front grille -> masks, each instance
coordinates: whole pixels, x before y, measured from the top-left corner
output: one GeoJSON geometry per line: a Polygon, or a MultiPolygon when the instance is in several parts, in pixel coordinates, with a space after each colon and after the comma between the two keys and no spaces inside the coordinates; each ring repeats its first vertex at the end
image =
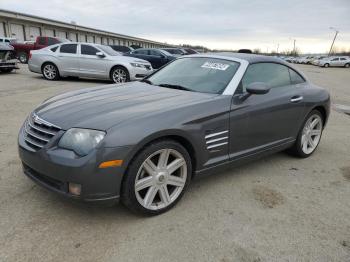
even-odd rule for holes
{"type": "Polygon", "coordinates": [[[46,145],[46,144],[62,129],[57,126],[50,123],[42,119],[35,114],[32,114],[26,121],[24,125],[24,139],[27,145],[36,151],[40,149],[46,145]]]}

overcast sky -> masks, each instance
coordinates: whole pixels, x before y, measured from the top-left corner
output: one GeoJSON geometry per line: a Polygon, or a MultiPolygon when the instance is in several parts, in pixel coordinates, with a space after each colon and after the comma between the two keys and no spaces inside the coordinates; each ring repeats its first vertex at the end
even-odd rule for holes
{"type": "Polygon", "coordinates": [[[279,50],[292,49],[294,39],[296,39],[296,45],[304,52],[325,52],[329,49],[334,33],[329,27],[336,27],[340,32],[336,42],[336,47],[350,49],[350,0],[225,0],[179,0],[175,1],[165,0],[72,0],[68,1],[54,0],[0,0],[0,8],[36,15],[69,22],[73,20],[82,25],[119,33],[175,44],[181,44],[185,43],[202,45],[212,48],[222,49],[259,48],[263,51],[275,50],[279,43],[279,50]]]}

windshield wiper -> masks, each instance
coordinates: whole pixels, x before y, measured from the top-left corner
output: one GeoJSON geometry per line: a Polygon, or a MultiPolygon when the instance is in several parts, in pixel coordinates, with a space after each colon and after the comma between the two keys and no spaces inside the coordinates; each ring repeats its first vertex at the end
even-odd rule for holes
{"type": "Polygon", "coordinates": [[[146,79],[143,79],[140,81],[148,84],[153,85],[153,84],[150,80],[146,79]]]}
{"type": "Polygon", "coordinates": [[[187,91],[193,91],[193,90],[186,87],[180,85],[166,84],[160,84],[157,86],[163,87],[175,89],[187,91]]]}

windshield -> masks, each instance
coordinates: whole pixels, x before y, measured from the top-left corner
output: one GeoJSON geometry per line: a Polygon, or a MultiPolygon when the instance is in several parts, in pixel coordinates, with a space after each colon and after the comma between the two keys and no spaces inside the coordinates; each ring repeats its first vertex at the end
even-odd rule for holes
{"type": "Polygon", "coordinates": [[[98,45],[98,49],[99,48],[104,52],[111,56],[120,56],[121,54],[121,53],[116,51],[109,46],[102,45],[98,45]]]}
{"type": "Polygon", "coordinates": [[[174,54],[184,55],[182,54],[184,54],[181,50],[177,49],[163,49],[169,53],[174,54]]]}
{"type": "Polygon", "coordinates": [[[239,66],[239,63],[232,61],[220,59],[196,57],[198,58],[182,58],[176,60],[147,78],[153,85],[162,85],[165,87],[169,87],[169,85],[176,86],[180,86],[187,90],[199,92],[218,94],[222,93],[235,74],[239,66]]]}

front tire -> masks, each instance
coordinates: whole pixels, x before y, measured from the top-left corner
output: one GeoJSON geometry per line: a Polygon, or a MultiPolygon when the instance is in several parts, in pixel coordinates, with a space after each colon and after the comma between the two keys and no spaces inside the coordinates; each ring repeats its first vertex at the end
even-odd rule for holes
{"type": "Polygon", "coordinates": [[[130,81],[130,77],[129,73],[127,69],[121,66],[115,66],[111,71],[110,76],[111,80],[115,83],[124,83],[130,81]]]}
{"type": "Polygon", "coordinates": [[[306,158],[312,155],[315,151],[321,139],[323,128],[324,122],[322,114],[317,110],[312,110],[306,118],[301,129],[298,134],[297,139],[294,145],[290,150],[291,153],[301,158],[306,158]]]}
{"type": "Polygon", "coordinates": [[[57,66],[52,63],[47,63],[42,66],[42,73],[43,77],[47,80],[54,81],[59,79],[60,78],[59,71],[57,67],[57,66]]]}
{"type": "Polygon", "coordinates": [[[329,64],[327,63],[323,65],[325,66],[323,67],[328,68],[329,66],[329,64]]]}
{"type": "Polygon", "coordinates": [[[137,155],[130,165],[123,181],[122,185],[121,202],[129,209],[137,213],[145,215],[157,215],[165,212],[172,208],[182,197],[190,182],[192,173],[192,168],[191,159],[186,149],[180,144],[172,140],[162,140],[151,144],[146,147],[140,152],[137,155]]]}
{"type": "Polygon", "coordinates": [[[344,65],[345,68],[349,68],[350,67],[350,63],[348,63],[344,65]]]}

